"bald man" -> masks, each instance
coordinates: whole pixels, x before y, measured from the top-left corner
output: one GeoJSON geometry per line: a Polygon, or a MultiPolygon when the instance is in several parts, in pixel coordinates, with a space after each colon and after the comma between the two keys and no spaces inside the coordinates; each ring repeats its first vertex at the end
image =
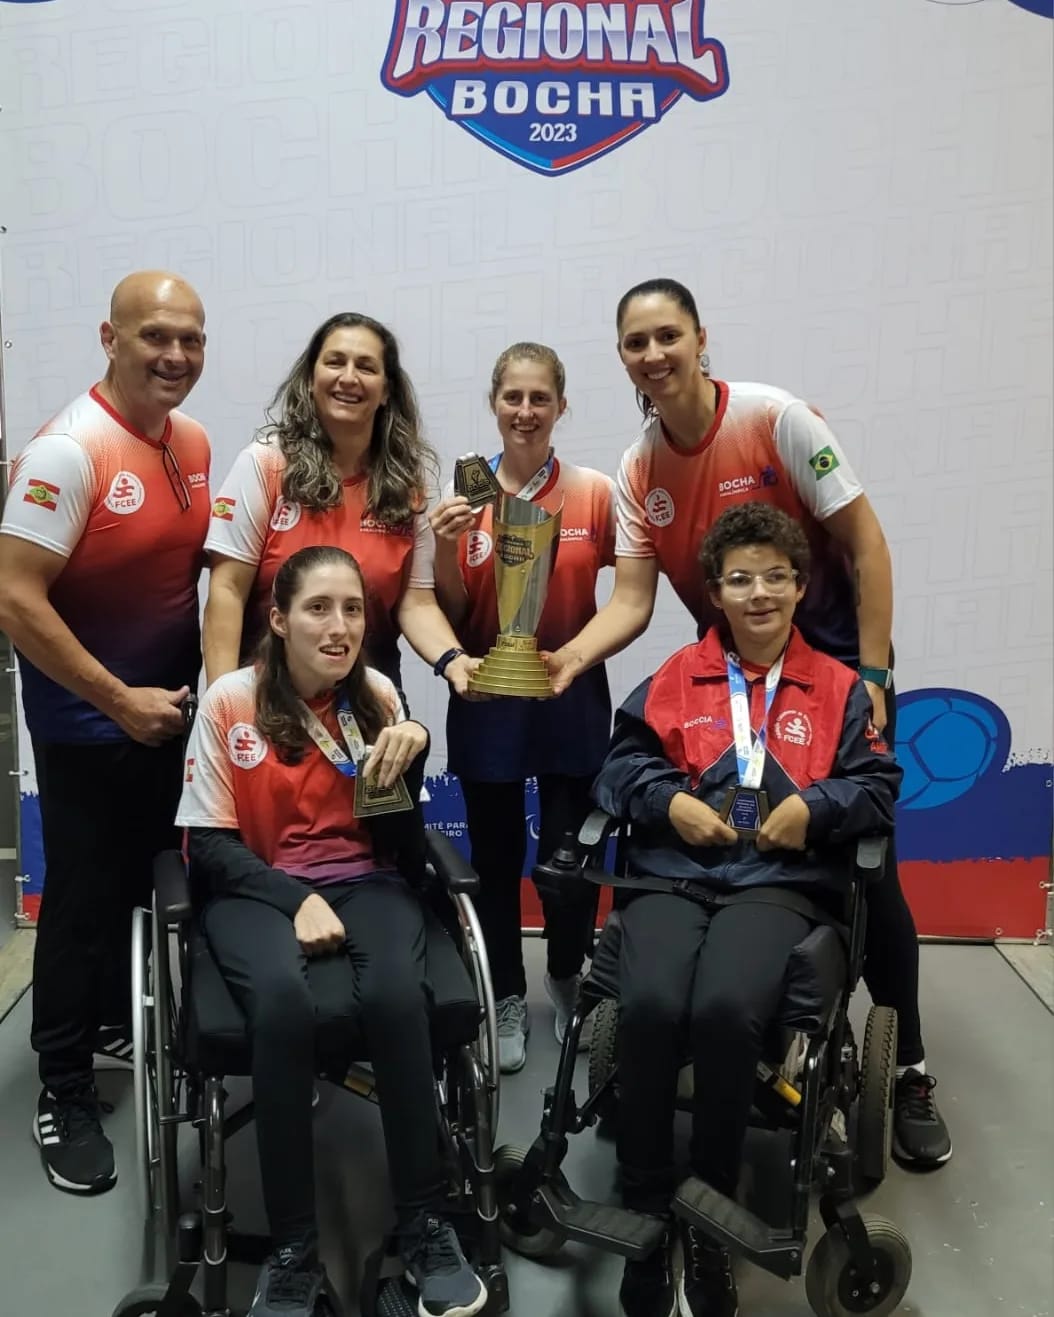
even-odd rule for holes
{"type": "Polygon", "coordinates": [[[45,859],[45,881],[35,951],[32,1038],[43,1088],[32,1127],[47,1175],[59,1189],[84,1195],[106,1191],[117,1181],[112,1146],[102,1130],[94,1069],[130,1065],[130,909],[149,900],[151,857],[178,842],[173,822],[181,786],[181,705],[198,680],[200,654],[197,587],[209,514],[209,444],[203,428],[178,411],[204,368],[204,309],[195,291],[176,275],[150,271],[129,275],[116,288],[99,336],[108,361],[105,378],[47,422],[15,460],[0,529],[0,628],[9,634],[19,657],[23,703],[37,770],[45,859]]]}

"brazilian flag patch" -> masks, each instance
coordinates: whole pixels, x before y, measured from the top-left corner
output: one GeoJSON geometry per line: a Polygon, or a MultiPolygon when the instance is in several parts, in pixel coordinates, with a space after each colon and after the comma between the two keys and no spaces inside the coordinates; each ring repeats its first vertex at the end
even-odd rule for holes
{"type": "Polygon", "coordinates": [[[830,446],[826,446],[809,459],[809,464],[813,471],[817,480],[821,479],[838,468],[840,464],[838,457],[830,446]]]}

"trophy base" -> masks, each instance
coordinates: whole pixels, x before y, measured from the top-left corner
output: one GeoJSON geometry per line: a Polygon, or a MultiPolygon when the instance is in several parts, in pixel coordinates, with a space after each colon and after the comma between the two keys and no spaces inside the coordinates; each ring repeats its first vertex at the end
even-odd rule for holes
{"type": "Polygon", "coordinates": [[[473,692],[498,696],[539,699],[552,698],[554,694],[547,669],[538,652],[536,638],[532,636],[513,636],[499,635],[496,645],[492,647],[478,669],[469,679],[468,688],[473,692]]]}

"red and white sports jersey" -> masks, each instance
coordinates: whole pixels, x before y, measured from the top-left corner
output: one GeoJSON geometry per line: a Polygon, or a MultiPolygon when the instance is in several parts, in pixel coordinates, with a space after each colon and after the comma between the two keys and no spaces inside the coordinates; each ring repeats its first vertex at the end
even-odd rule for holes
{"type": "MultiPolygon", "coordinates": [[[[203,427],[178,411],[171,414],[161,442],[138,433],[92,388],[47,423],[15,459],[0,533],[22,538],[62,556],[67,562],[49,591],[50,602],[85,649],[121,680],[132,686],[195,687],[200,664],[198,582],[209,515],[210,446],[203,427]]],[[[27,724],[33,736],[46,742],[119,739],[125,734],[98,710],[52,681],[20,656],[27,724]]]]}
{"type": "Polygon", "coordinates": [[[813,560],[809,587],[794,619],[811,645],[844,661],[855,661],[859,651],[855,607],[845,552],[822,527],[823,522],[864,492],[828,423],[801,400],[780,389],[758,383],[716,383],[719,399],[714,424],[693,449],[680,449],[668,438],[658,417],[646,420],[642,433],[621,459],[617,482],[617,556],[656,559],[702,631],[719,617],[709,602],[698,555],[702,537],[727,507],[757,499],[775,505],[800,523],[809,540],[813,560]]]}
{"type": "Polygon", "coordinates": [[[249,656],[266,627],[274,578],[281,564],[295,552],[307,546],[334,545],[351,553],[362,566],[368,593],[366,641],[372,662],[390,675],[398,673],[398,639],[397,608],[407,586],[433,589],[434,540],[425,510],[403,525],[392,527],[373,517],[366,508],[367,476],[345,479],[343,505],[319,512],[285,500],[281,489],[286,460],[276,442],[255,440],[242,450],[214,500],[206,547],[207,551],[258,567],[246,612],[242,643],[242,658],[249,656]]]}
{"type": "MultiPolygon", "coordinates": [[[[328,882],[358,876],[376,870],[368,827],[353,815],[354,778],[344,777],[313,743],[298,764],[282,763],[273,747],[255,727],[257,670],[247,666],[218,678],[204,694],[188,743],[182,795],[176,819],[177,826],[239,830],[246,846],[265,863],[308,882],[328,882]]],[[[367,675],[388,710],[391,724],[404,721],[403,706],[391,681],[371,668],[367,675]]],[[[332,695],[307,702],[341,746],[342,740],[332,695]]]]}
{"type": "MultiPolygon", "coordinates": [[[[578,678],[560,698],[543,701],[512,699],[469,701],[450,693],[447,721],[448,769],[468,781],[515,781],[539,774],[592,775],[600,764],[609,739],[611,711],[605,668],[600,664],[578,678]]],[[[595,592],[599,570],[614,563],[614,489],[609,476],[555,460],[548,481],[531,500],[552,514],[563,505],[560,541],[537,634],[541,650],[555,650],[572,638],[596,612],[595,592]]],[[[499,627],[493,549],[493,506],[485,506],[459,545],[459,563],[469,598],[468,613],[458,629],[461,642],[471,654],[485,655],[496,640],[499,627]]]]}
{"type": "MultiPolygon", "coordinates": [[[[563,506],[559,545],[538,630],[539,648],[553,651],[572,638],[596,613],[595,592],[599,570],[614,563],[614,485],[609,477],[589,468],[579,467],[554,459],[550,478],[530,501],[552,514],[563,506]]],[[[459,545],[459,562],[469,599],[468,612],[459,629],[460,641],[471,654],[485,654],[494,643],[499,629],[493,553],[493,505],[485,505],[478,515],[473,529],[463,536],[459,545]]]]}

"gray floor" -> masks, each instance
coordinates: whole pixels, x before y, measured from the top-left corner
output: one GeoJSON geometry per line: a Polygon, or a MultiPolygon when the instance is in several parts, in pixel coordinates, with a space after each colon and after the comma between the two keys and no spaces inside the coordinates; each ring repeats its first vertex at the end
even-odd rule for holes
{"type": "MultiPolygon", "coordinates": [[[[908,1234],[914,1253],[914,1277],[902,1313],[933,1317],[1050,1317],[1052,1304],[1051,1232],[1054,1159],[1051,1094],[1054,1090],[1053,1018],[997,951],[992,948],[927,946],[922,951],[924,1012],[930,1065],[940,1078],[939,1095],[957,1146],[953,1162],[937,1173],[917,1177],[895,1168],[867,1208],[892,1219],[908,1234]]],[[[103,1076],[104,1095],[116,1104],[108,1125],[117,1148],[122,1178],[113,1192],[97,1200],[79,1201],[48,1188],[28,1131],[36,1092],[34,1059],[28,1047],[28,995],[0,1027],[0,1313],[52,1317],[108,1317],[119,1298],[140,1279],[141,1233],[134,1190],[131,1085],[128,1076],[103,1076]]],[[[372,1246],[386,1211],[383,1156],[376,1109],[344,1093],[330,1090],[317,1121],[317,1156],[324,1250],[332,1275],[346,1294],[353,1293],[362,1254],[372,1246]]],[[[614,1317],[620,1263],[596,1253],[571,1248],[559,1262],[543,1266],[509,1258],[513,1312],[520,1317],[614,1317]]],[[[550,1010],[541,992],[542,944],[528,941],[534,1027],[527,1068],[504,1085],[500,1140],[525,1145],[537,1130],[542,1089],[553,1077],[557,1053],[550,1010]]],[[[745,1265],[740,1268],[741,1312],[752,1317],[807,1317],[802,1282],[783,1284],[745,1265]]],[[[613,1146],[590,1131],[572,1141],[567,1167],[572,1184],[586,1196],[602,1197],[612,1190],[613,1146]]],[[[240,1135],[231,1148],[230,1204],[246,1228],[262,1229],[251,1133],[240,1135]]],[[[231,1301],[244,1309],[251,1293],[249,1273],[237,1271],[231,1301]]]]}

